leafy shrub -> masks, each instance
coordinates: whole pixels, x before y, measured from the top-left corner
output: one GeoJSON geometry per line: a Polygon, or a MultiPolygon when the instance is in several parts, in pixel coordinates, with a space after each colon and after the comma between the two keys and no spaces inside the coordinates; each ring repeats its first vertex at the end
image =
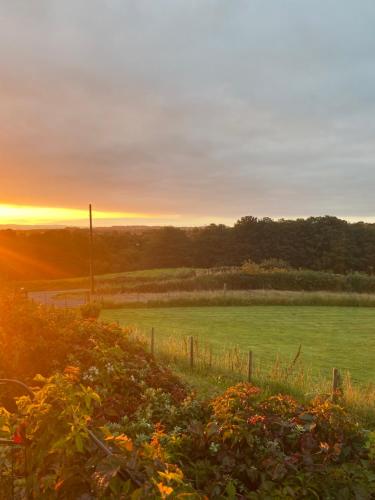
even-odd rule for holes
{"type": "Polygon", "coordinates": [[[26,382],[32,379],[37,372],[47,376],[61,364],[61,360],[67,360],[70,352],[86,342],[84,332],[80,332],[75,328],[76,316],[75,312],[59,309],[50,309],[47,314],[46,309],[26,301],[22,301],[8,297],[0,297],[0,342],[2,347],[0,351],[0,373],[3,378],[19,378],[26,382]]]}
{"type": "Polygon", "coordinates": [[[243,383],[230,388],[222,395],[207,403],[197,400],[169,370],[155,362],[139,342],[132,341],[127,331],[113,325],[82,319],[76,313],[38,307],[28,303],[4,299],[0,304],[0,340],[6,343],[12,363],[2,351],[0,358],[0,373],[7,377],[18,377],[34,386],[34,399],[24,395],[16,401],[22,417],[22,424],[4,409],[0,407],[0,436],[26,443],[29,448],[29,472],[27,483],[34,499],[137,499],[150,498],[203,499],[207,498],[292,499],[371,499],[375,493],[375,434],[364,432],[341,407],[321,398],[303,406],[288,395],[264,396],[259,388],[243,383]],[[108,454],[95,442],[98,438],[105,444],[108,454]],[[43,374],[35,376],[41,365],[43,374]]]}
{"type": "Polygon", "coordinates": [[[282,271],[291,270],[290,265],[285,261],[281,259],[274,258],[264,259],[261,263],[257,263],[251,260],[248,260],[244,262],[241,268],[245,273],[250,274],[254,274],[268,272],[278,272],[282,271]]]}
{"type": "Polygon", "coordinates": [[[243,263],[242,268],[243,271],[248,274],[255,274],[260,272],[261,271],[261,267],[260,264],[256,263],[253,261],[249,259],[243,263]]]}
{"type": "Polygon", "coordinates": [[[73,366],[79,370],[81,382],[90,384],[96,388],[107,386],[107,397],[103,402],[103,411],[107,406],[113,408],[118,406],[129,412],[134,411],[142,400],[142,394],[145,388],[150,387],[159,388],[170,393],[174,400],[179,401],[185,397],[184,387],[174,375],[163,366],[158,364],[150,354],[146,353],[142,344],[130,339],[127,331],[114,324],[107,324],[90,320],[83,320],[73,311],[41,307],[28,302],[3,298],[0,302],[0,340],[2,347],[0,354],[0,376],[7,378],[17,378],[27,383],[31,382],[37,373],[47,377],[58,371],[63,372],[66,366],[73,366]]]}
{"type": "Polygon", "coordinates": [[[290,270],[292,269],[290,265],[285,261],[281,259],[273,258],[268,258],[270,259],[266,259],[261,262],[260,267],[264,270],[268,271],[281,270],[290,270]]]}
{"type": "Polygon", "coordinates": [[[187,478],[191,478],[198,489],[202,490],[211,498],[252,498],[256,499],[271,498],[371,498],[375,491],[375,463],[366,446],[367,437],[341,408],[325,400],[314,400],[310,406],[303,407],[291,397],[280,395],[262,399],[259,389],[248,384],[240,384],[231,388],[211,403],[212,413],[205,423],[193,423],[179,436],[179,440],[169,439],[166,447],[175,458],[180,457],[181,468],[187,478]]]}
{"type": "Polygon", "coordinates": [[[96,303],[88,303],[81,306],[80,309],[81,314],[82,318],[87,319],[98,319],[100,315],[101,309],[101,308],[100,304],[96,303]]]}

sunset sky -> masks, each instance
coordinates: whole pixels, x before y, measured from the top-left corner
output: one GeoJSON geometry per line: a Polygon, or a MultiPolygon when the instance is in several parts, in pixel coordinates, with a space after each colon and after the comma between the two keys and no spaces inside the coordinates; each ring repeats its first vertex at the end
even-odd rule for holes
{"type": "Polygon", "coordinates": [[[329,214],[351,219],[375,220],[375,2],[371,0],[231,0],[13,0],[0,2],[0,224],[83,224],[88,203],[93,202],[100,224],[164,224],[187,225],[215,222],[233,223],[241,215],[292,217],[329,214]]]}

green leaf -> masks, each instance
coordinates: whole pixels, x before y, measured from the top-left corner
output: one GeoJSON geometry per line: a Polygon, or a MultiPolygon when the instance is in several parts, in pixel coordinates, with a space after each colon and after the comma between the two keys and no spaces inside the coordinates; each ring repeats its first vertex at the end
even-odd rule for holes
{"type": "Polygon", "coordinates": [[[75,443],[77,451],[82,453],[84,450],[83,441],[81,436],[78,432],[75,436],[75,443]]]}
{"type": "Polygon", "coordinates": [[[131,500],[141,500],[143,497],[143,492],[141,488],[139,488],[133,492],[131,496],[131,500]]]}
{"type": "Polygon", "coordinates": [[[227,496],[228,499],[230,500],[234,500],[236,497],[236,489],[233,482],[231,481],[229,482],[228,482],[225,489],[227,496]]]}

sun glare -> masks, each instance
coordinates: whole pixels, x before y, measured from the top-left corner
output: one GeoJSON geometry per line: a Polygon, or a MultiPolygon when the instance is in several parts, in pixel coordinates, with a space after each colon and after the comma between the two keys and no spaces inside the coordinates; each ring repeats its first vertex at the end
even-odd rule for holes
{"type": "MultiPolygon", "coordinates": [[[[81,209],[32,206],[8,204],[0,204],[0,224],[51,224],[73,222],[83,221],[87,219],[89,211],[81,209]]],[[[95,211],[94,213],[95,219],[108,220],[134,219],[153,218],[158,218],[157,215],[127,212],[95,211]]]]}

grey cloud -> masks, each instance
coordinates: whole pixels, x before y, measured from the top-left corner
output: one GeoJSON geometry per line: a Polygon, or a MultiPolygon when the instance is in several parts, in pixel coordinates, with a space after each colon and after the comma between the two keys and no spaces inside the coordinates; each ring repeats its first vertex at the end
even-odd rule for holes
{"type": "Polygon", "coordinates": [[[105,209],[178,213],[187,218],[201,216],[235,217],[248,213],[276,216],[292,216],[330,213],[342,216],[375,216],[371,191],[375,180],[374,114],[375,108],[375,4],[371,1],[253,0],[230,2],[222,0],[167,0],[151,1],[48,0],[32,1],[0,2],[0,145],[5,157],[0,163],[0,181],[10,199],[74,205],[90,198],[105,209]],[[7,173],[8,163],[13,163],[12,171],[7,173]]]}

